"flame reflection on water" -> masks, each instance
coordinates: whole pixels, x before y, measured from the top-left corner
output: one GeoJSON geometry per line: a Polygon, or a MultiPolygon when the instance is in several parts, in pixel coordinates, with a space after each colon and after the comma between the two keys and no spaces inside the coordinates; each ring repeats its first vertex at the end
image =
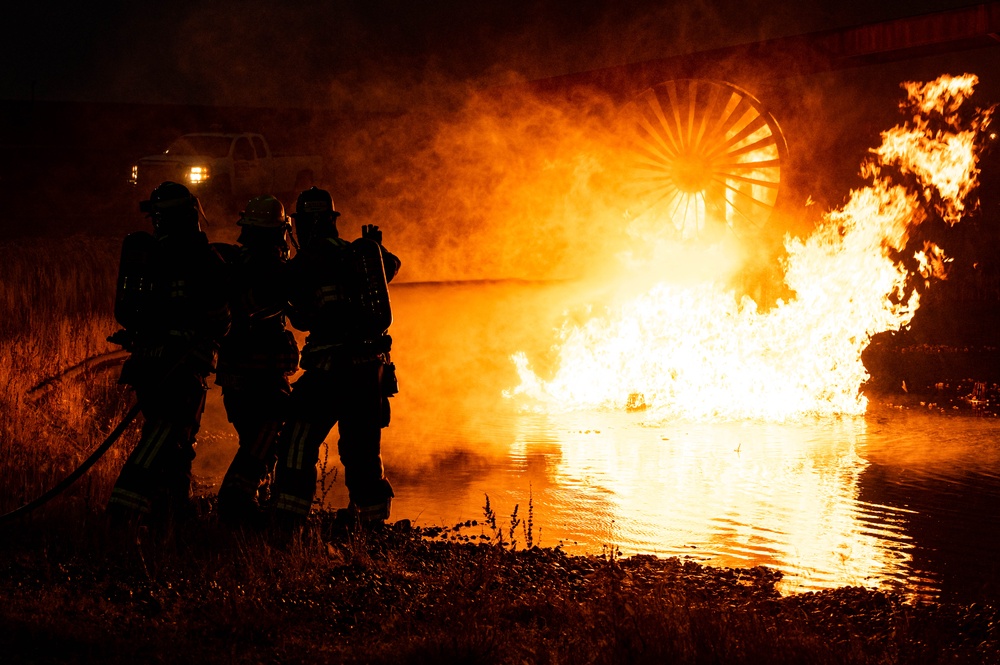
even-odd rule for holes
{"type": "MultiPolygon", "coordinates": [[[[766,565],[783,571],[782,592],[798,592],[853,585],[895,589],[916,597],[936,597],[949,583],[946,570],[961,561],[990,561],[999,550],[996,537],[981,537],[993,525],[996,504],[981,497],[1000,497],[1000,458],[995,445],[999,426],[997,421],[902,412],[885,416],[819,420],[804,423],[644,424],[638,414],[591,413],[560,417],[519,414],[484,438],[443,428],[436,431],[442,446],[471,440],[470,449],[428,473],[396,476],[395,514],[429,524],[451,524],[481,517],[485,494],[505,524],[516,503],[524,519],[530,493],[536,541],[575,553],[598,553],[617,546],[623,555],[689,556],[707,564],[740,567],[766,565]],[[499,438],[511,442],[502,455],[483,441],[499,438]],[[944,522],[946,534],[927,531],[926,524],[944,522]]],[[[526,535],[522,527],[515,536],[523,546],[526,535]]]]}

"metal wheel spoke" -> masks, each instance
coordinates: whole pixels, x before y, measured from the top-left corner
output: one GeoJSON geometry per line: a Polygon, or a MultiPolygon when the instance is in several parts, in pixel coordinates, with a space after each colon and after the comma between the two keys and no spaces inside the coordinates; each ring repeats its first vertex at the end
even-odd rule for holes
{"type": "Polygon", "coordinates": [[[677,134],[682,152],[687,149],[687,145],[684,141],[685,134],[684,127],[684,123],[681,118],[680,113],[680,104],[678,103],[677,96],[676,86],[672,85],[667,85],[668,98],[670,103],[674,125],[677,131],[677,134]]]}
{"type": "MultiPolygon", "coordinates": [[[[763,224],[758,223],[751,217],[746,214],[741,206],[731,205],[732,209],[752,227],[756,230],[760,229],[763,224]]],[[[733,229],[735,228],[730,221],[730,228],[733,229]]]]}
{"type": "Polygon", "coordinates": [[[669,205],[670,201],[674,201],[672,197],[680,196],[680,192],[675,188],[677,187],[668,187],[652,188],[646,191],[649,193],[665,190],[665,193],[660,195],[649,204],[649,207],[654,207],[664,205],[669,205]],[[671,197],[669,201],[664,201],[669,197],[671,197]]]}
{"type": "MultiPolygon", "coordinates": [[[[742,197],[755,205],[765,207],[769,213],[772,206],[765,201],[760,200],[749,194],[737,188],[733,187],[727,183],[725,184],[725,188],[742,197]]],[[[731,204],[735,207],[737,207],[735,203],[731,204]]]]}
{"type": "Polygon", "coordinates": [[[781,192],[781,174],[785,153],[784,139],[776,122],[750,93],[728,83],[703,79],[680,79],[663,82],[642,93],[624,109],[627,130],[632,132],[631,184],[640,215],[651,215],[653,220],[671,225],[687,238],[702,233],[717,234],[722,225],[734,234],[743,235],[764,228],[781,192]]]}
{"type": "Polygon", "coordinates": [[[715,178],[718,180],[731,180],[769,188],[778,189],[779,183],[768,180],[737,175],[735,174],[726,174],[724,179],[715,178]]]}
{"type": "Polygon", "coordinates": [[[736,170],[759,169],[780,167],[780,160],[776,159],[755,162],[729,162],[717,165],[719,172],[726,172],[736,170]]]}
{"type": "Polygon", "coordinates": [[[745,98],[739,98],[737,105],[730,111],[720,124],[718,136],[725,136],[741,121],[747,116],[748,112],[752,112],[753,108],[745,98]]]}
{"type": "Polygon", "coordinates": [[[735,157],[758,151],[764,152],[770,146],[774,146],[774,153],[780,153],[777,144],[776,139],[772,134],[759,140],[736,149],[725,152],[725,157],[735,157]]]}
{"type": "Polygon", "coordinates": [[[767,126],[766,118],[758,116],[738,132],[711,151],[713,155],[719,152],[724,152],[728,153],[730,148],[749,137],[762,128],[767,126]]]}
{"type": "MultiPolygon", "coordinates": [[[[676,143],[666,130],[662,133],[645,117],[640,117],[638,121],[641,128],[645,130],[646,134],[644,135],[640,133],[639,136],[653,139],[654,143],[659,144],[670,157],[674,158],[680,154],[679,150],[676,143]]],[[[663,130],[667,129],[660,123],[659,128],[663,130]]]]}
{"type": "Polygon", "coordinates": [[[639,136],[636,140],[637,149],[650,153],[660,158],[664,163],[668,163],[676,159],[679,155],[674,151],[665,143],[660,140],[658,144],[649,142],[645,137],[639,136]]]}
{"type": "Polygon", "coordinates": [[[659,100],[655,94],[650,93],[645,100],[650,111],[652,111],[656,125],[656,129],[653,128],[653,124],[644,112],[640,112],[638,116],[640,124],[648,130],[651,135],[655,136],[661,140],[665,140],[669,142],[670,152],[675,155],[680,155],[680,144],[677,138],[673,133],[659,100]],[[660,131],[663,131],[663,137],[660,136],[660,131]]]}

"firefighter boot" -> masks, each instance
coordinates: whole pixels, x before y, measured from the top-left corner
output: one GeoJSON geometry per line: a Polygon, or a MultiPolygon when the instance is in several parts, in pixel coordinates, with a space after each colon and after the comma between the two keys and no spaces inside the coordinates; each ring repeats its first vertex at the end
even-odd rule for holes
{"type": "Polygon", "coordinates": [[[223,523],[232,528],[247,528],[253,530],[260,530],[266,527],[265,516],[254,496],[248,493],[232,488],[223,487],[220,491],[218,497],[218,504],[219,518],[223,523]]]}
{"type": "Polygon", "coordinates": [[[231,527],[258,530],[265,528],[265,516],[258,501],[258,495],[262,484],[260,478],[266,474],[266,465],[246,454],[241,450],[237,454],[223,480],[218,496],[218,510],[221,521],[231,527]]]}
{"type": "Polygon", "coordinates": [[[394,493],[389,481],[384,476],[377,484],[377,486],[366,492],[356,501],[352,500],[347,508],[354,513],[358,522],[362,525],[369,528],[382,525],[389,519],[391,512],[391,504],[394,493]]]}

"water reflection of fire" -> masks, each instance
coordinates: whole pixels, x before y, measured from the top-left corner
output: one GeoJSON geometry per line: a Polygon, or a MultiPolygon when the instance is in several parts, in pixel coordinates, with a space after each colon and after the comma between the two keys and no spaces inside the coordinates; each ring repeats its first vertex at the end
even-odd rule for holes
{"type": "Polygon", "coordinates": [[[841,208],[831,211],[808,238],[785,239],[784,282],[795,296],[764,312],[747,296],[740,298],[714,281],[683,285],[665,281],[608,308],[606,315],[562,327],[556,372],[549,380],[537,375],[522,352],[513,357],[522,383],[513,390],[530,408],[541,411],[604,408],[623,409],[640,401],[653,417],[665,417],[787,420],[805,415],[862,414],[867,404],[859,389],[868,376],[860,356],[874,334],[907,326],[919,305],[918,295],[905,287],[910,271],[891,256],[903,251],[912,230],[926,219],[928,206],[949,223],[957,221],[978,178],[976,138],[989,119],[989,111],[965,114],[959,112],[978,80],[972,75],[942,78],[927,84],[905,83],[908,99],[903,105],[914,117],[882,134],[883,144],[872,151],[877,159],[862,169],[871,184],[855,191],[841,208]],[[916,178],[918,188],[905,187],[889,176],[891,169],[916,178]]]}
{"type": "MultiPolygon", "coordinates": [[[[677,424],[673,426],[636,428],[626,414],[564,414],[522,418],[512,456],[526,459],[542,432],[561,431],[559,465],[554,468],[549,490],[534,494],[549,536],[568,542],[626,543],[626,550],[647,554],[693,556],[719,566],[769,565],[785,573],[782,589],[791,592],[855,584],[897,584],[910,578],[910,542],[900,527],[901,516],[891,507],[858,502],[859,479],[867,464],[856,451],[867,435],[863,419],[843,419],[834,424],[786,423],[677,424]],[[558,509],[587,518],[574,521],[571,514],[548,514],[558,509]]],[[[910,579],[918,588],[925,582],[910,579]]]]}

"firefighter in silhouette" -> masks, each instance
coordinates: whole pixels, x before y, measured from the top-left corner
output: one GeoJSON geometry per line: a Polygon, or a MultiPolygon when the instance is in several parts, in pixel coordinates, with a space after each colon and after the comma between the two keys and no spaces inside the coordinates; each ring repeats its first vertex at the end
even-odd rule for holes
{"type": "Polygon", "coordinates": [[[124,238],[116,290],[115,317],[123,329],[108,338],[132,352],[122,368],[120,382],[133,386],[144,420],[139,440],[127,460],[112,491],[107,510],[113,518],[126,521],[178,519],[191,516],[190,477],[195,441],[205,403],[206,378],[214,369],[218,347],[229,326],[225,264],[200,229],[201,205],[185,186],[166,181],[153,190],[149,200],[139,204],[152,220],[153,233],[135,232],[124,238]]]}
{"type": "Polygon", "coordinates": [[[289,417],[280,435],[275,480],[277,526],[283,530],[301,525],[310,510],[316,487],[316,467],[320,445],[336,423],[339,431],[338,453],[344,468],[350,503],[346,511],[364,524],[388,520],[393,492],[384,474],[381,456],[381,429],[389,423],[389,396],[396,392],[395,369],[389,360],[391,340],[387,333],[391,318],[386,284],[397,274],[401,261],[381,245],[382,234],[376,225],[363,225],[361,238],[349,243],[339,237],[336,222],[338,215],[329,192],[313,187],[299,194],[293,219],[301,249],[289,263],[290,321],[295,328],[309,333],[301,355],[302,376],[293,384],[289,417]]]}
{"type": "Polygon", "coordinates": [[[266,482],[274,466],[277,437],[285,417],[290,391],[289,377],[298,367],[298,347],[293,335],[285,326],[287,303],[285,272],[289,251],[287,236],[290,224],[281,203],[273,196],[265,195],[250,199],[238,222],[241,229],[237,245],[218,245],[229,267],[232,324],[220,348],[216,383],[221,386],[226,412],[239,437],[239,448],[223,480],[218,497],[218,510],[223,521],[235,525],[254,526],[261,516],[258,498],[265,499],[266,482]]]}

